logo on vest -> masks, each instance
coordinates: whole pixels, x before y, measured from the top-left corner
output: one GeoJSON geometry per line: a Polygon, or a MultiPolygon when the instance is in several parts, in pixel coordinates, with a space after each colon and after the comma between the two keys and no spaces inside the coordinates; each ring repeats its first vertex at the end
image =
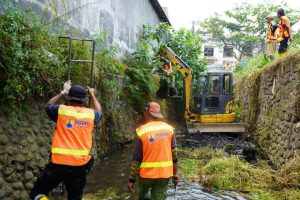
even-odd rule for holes
{"type": "Polygon", "coordinates": [[[152,143],[154,143],[155,139],[153,137],[151,133],[150,134],[149,142],[152,143]]]}
{"type": "Polygon", "coordinates": [[[67,125],[66,123],[66,128],[72,128],[74,123],[74,120],[70,119],[69,118],[67,125]]]}
{"type": "Polygon", "coordinates": [[[150,132],[149,137],[149,141],[150,143],[154,143],[155,139],[159,139],[160,138],[164,139],[168,137],[168,133],[156,133],[154,136],[153,138],[153,136],[150,132]]]}
{"type": "Polygon", "coordinates": [[[66,125],[66,128],[71,129],[69,128],[77,127],[81,128],[81,127],[83,128],[88,127],[89,123],[90,122],[85,121],[75,120],[69,119],[66,125]]]}

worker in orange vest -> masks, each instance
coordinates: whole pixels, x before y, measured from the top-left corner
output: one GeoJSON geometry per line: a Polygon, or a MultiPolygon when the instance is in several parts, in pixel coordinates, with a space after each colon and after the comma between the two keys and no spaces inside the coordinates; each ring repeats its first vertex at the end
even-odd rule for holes
{"type": "Polygon", "coordinates": [[[268,16],[267,18],[266,16],[268,26],[267,35],[267,40],[266,57],[269,59],[273,60],[275,57],[277,41],[278,29],[278,27],[274,20],[274,17],[272,16],[268,16]]]}
{"type": "Polygon", "coordinates": [[[175,186],[178,184],[179,178],[177,174],[177,164],[176,141],[173,127],[161,121],[163,115],[161,114],[160,105],[155,102],[151,102],[146,105],[144,113],[144,119],[145,123],[136,129],[136,134],[137,136],[134,142],[133,159],[128,185],[129,192],[136,192],[132,185],[136,182],[136,177],[139,176],[139,199],[142,200],[150,199],[157,200],[162,200],[166,199],[167,189],[169,180],[172,176],[172,180],[175,186]]]}
{"type": "Polygon", "coordinates": [[[53,134],[51,154],[51,161],[41,173],[38,178],[32,190],[30,197],[34,200],[46,200],[49,193],[53,188],[57,187],[58,183],[64,182],[68,195],[68,200],[81,200],[83,193],[83,189],[86,183],[86,175],[89,171],[93,163],[93,159],[90,155],[90,151],[92,146],[92,132],[94,127],[99,123],[101,116],[101,107],[94,94],[94,89],[89,88],[88,91],[93,109],[87,108],[85,106],[88,99],[86,89],[78,85],[71,87],[71,82],[69,81],[64,84],[64,90],[59,94],[50,99],[46,106],[46,112],[51,120],[56,121],[56,128],[53,134]],[[66,106],[58,103],[65,98],[67,102],[66,106]]]}
{"type": "Polygon", "coordinates": [[[287,52],[288,44],[289,39],[291,42],[292,38],[292,31],[289,19],[285,16],[285,14],[284,9],[280,8],[277,12],[277,16],[280,20],[279,27],[279,31],[278,42],[280,42],[279,50],[279,54],[281,54],[287,52]]]}
{"type": "Polygon", "coordinates": [[[173,72],[172,65],[171,61],[169,59],[161,57],[161,61],[163,62],[163,72],[165,76],[169,77],[172,73],[173,72]]]}

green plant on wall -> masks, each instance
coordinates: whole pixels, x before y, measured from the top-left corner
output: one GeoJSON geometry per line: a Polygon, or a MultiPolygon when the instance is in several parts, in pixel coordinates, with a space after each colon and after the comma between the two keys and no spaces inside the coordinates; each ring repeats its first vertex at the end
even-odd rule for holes
{"type": "Polygon", "coordinates": [[[61,47],[58,44],[57,37],[52,36],[45,28],[43,28],[38,18],[31,11],[23,12],[18,11],[15,7],[9,4],[4,7],[4,12],[0,20],[0,59],[1,81],[0,98],[4,98],[11,104],[32,98],[42,98],[57,91],[62,84],[62,77],[65,73],[67,68],[62,55],[63,51],[61,47]]]}
{"type": "MultiPolygon", "coordinates": [[[[202,41],[201,37],[196,33],[185,29],[176,30],[166,23],[162,23],[156,26],[146,25],[143,26],[141,41],[137,46],[136,50],[132,55],[128,56],[128,60],[126,63],[128,67],[126,70],[125,75],[126,88],[128,92],[130,101],[135,104],[137,108],[141,109],[146,99],[150,99],[154,96],[157,89],[159,80],[155,79],[152,72],[158,72],[158,74],[162,72],[162,64],[158,53],[160,48],[165,45],[173,49],[175,53],[185,61],[193,70],[195,75],[196,75],[205,70],[205,63],[200,58],[201,55],[202,41]]],[[[182,81],[178,81],[176,86],[179,91],[183,91],[182,81]]],[[[181,76],[178,72],[177,75],[178,79],[181,80],[181,76]]]]}

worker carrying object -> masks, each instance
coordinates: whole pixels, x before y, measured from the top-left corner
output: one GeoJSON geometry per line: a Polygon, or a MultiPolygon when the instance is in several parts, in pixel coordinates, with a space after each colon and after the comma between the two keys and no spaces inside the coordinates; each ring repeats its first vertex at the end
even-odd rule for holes
{"type": "Polygon", "coordinates": [[[158,200],[162,200],[166,199],[168,183],[171,177],[174,184],[177,185],[179,180],[177,173],[177,162],[176,141],[173,127],[161,121],[163,117],[161,113],[160,106],[157,102],[151,102],[146,105],[143,118],[145,123],[137,128],[136,131],[137,136],[134,141],[133,159],[128,186],[129,191],[135,192],[133,185],[136,180],[136,178],[139,174],[139,199],[142,200],[151,199],[158,200]]]}
{"type": "Polygon", "coordinates": [[[275,58],[276,49],[277,41],[278,29],[278,25],[275,23],[274,18],[273,16],[268,16],[267,18],[266,16],[268,26],[267,35],[267,40],[266,57],[267,57],[272,60],[275,58]]]}
{"type": "Polygon", "coordinates": [[[71,82],[69,81],[64,84],[64,90],[59,94],[50,99],[46,106],[46,112],[50,119],[56,122],[56,128],[53,135],[51,154],[51,161],[41,173],[38,178],[32,190],[30,197],[35,200],[46,199],[50,191],[56,187],[59,183],[64,182],[68,195],[68,200],[81,200],[83,193],[83,189],[86,183],[86,175],[92,167],[93,159],[90,155],[90,151],[92,146],[92,133],[94,126],[98,124],[101,117],[101,107],[95,96],[93,88],[88,88],[88,91],[93,109],[86,108],[85,105],[88,100],[86,89],[79,85],[73,86],[71,88],[71,82]],[[64,105],[59,103],[65,96],[68,104],[64,105]]]}
{"type": "Polygon", "coordinates": [[[278,42],[280,42],[279,53],[280,54],[287,52],[288,46],[288,42],[289,40],[292,41],[292,31],[289,19],[285,16],[285,14],[284,9],[280,8],[277,12],[277,16],[280,20],[279,27],[279,31],[278,42]]]}

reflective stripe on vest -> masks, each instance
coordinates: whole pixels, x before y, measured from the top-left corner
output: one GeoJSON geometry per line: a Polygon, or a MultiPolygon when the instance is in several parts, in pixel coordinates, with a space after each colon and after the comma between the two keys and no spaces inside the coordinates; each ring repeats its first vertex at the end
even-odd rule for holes
{"type": "Polygon", "coordinates": [[[142,162],[140,166],[140,168],[155,168],[164,167],[168,167],[173,166],[173,161],[167,161],[165,162],[142,162]]]}
{"type": "Polygon", "coordinates": [[[168,178],[173,176],[173,169],[172,150],[172,146],[171,146],[173,134],[173,128],[169,125],[163,122],[159,121],[152,121],[154,122],[149,122],[139,127],[136,132],[140,139],[142,143],[143,157],[142,164],[141,162],[139,173],[140,177],[145,178],[168,178]]]}
{"type": "Polygon", "coordinates": [[[162,124],[162,125],[153,126],[144,128],[142,129],[137,131],[138,136],[140,137],[144,134],[148,132],[151,132],[159,130],[168,130],[173,131],[173,128],[170,126],[166,124],[162,124]]]}
{"type": "Polygon", "coordinates": [[[67,110],[59,109],[58,114],[61,115],[70,116],[82,119],[83,118],[94,119],[95,116],[94,113],[79,113],[69,110],[67,110]]]}
{"type": "Polygon", "coordinates": [[[92,133],[94,125],[94,119],[95,117],[94,110],[87,108],[61,105],[58,110],[58,117],[55,131],[53,135],[51,161],[52,163],[73,166],[81,166],[86,164],[90,159],[90,150],[92,146],[92,133]]]}
{"type": "Polygon", "coordinates": [[[91,150],[82,150],[68,149],[56,148],[52,148],[52,151],[50,152],[55,153],[68,155],[83,156],[89,155],[90,151],[91,150]]]}

